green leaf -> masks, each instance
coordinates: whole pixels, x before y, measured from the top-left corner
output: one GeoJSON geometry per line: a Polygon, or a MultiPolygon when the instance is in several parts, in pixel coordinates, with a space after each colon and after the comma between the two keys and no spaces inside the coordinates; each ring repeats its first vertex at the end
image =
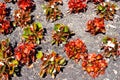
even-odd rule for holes
{"type": "Polygon", "coordinates": [[[3,59],[3,53],[0,49],[0,59],[3,59]]]}
{"type": "Polygon", "coordinates": [[[37,55],[36,53],[36,58],[39,59],[40,59],[44,56],[43,55],[42,51],[38,51],[37,55]]]}
{"type": "Polygon", "coordinates": [[[9,69],[9,73],[11,76],[14,72],[14,67],[12,67],[10,71],[9,69]]]}
{"type": "Polygon", "coordinates": [[[116,42],[116,39],[114,38],[112,38],[112,42],[116,42]]]}
{"type": "Polygon", "coordinates": [[[40,44],[40,42],[39,38],[37,38],[36,43],[39,44],[40,44]]]}
{"type": "Polygon", "coordinates": [[[41,70],[39,74],[41,78],[42,77],[45,75],[46,71],[45,70],[41,70]]]}
{"type": "Polygon", "coordinates": [[[68,26],[65,26],[64,28],[64,32],[68,32],[69,31],[68,26]]]}
{"type": "Polygon", "coordinates": [[[36,22],[36,26],[37,25],[39,29],[42,29],[42,24],[40,22],[36,22]]]}
{"type": "Polygon", "coordinates": [[[24,28],[23,35],[32,35],[33,34],[30,29],[30,27],[26,27],[28,28],[24,28]]]}
{"type": "Polygon", "coordinates": [[[107,42],[108,37],[107,36],[103,38],[102,41],[102,42],[106,44],[107,42]]]}
{"type": "Polygon", "coordinates": [[[17,60],[12,60],[12,62],[14,65],[18,65],[19,64],[17,60]]]}
{"type": "Polygon", "coordinates": [[[27,39],[30,37],[24,34],[21,36],[27,39]]]}
{"type": "Polygon", "coordinates": [[[98,8],[97,6],[98,10],[103,10],[103,6],[99,5],[98,4],[98,8]]]}
{"type": "Polygon", "coordinates": [[[54,69],[54,67],[51,67],[49,70],[49,72],[51,75],[54,69]]]}
{"type": "Polygon", "coordinates": [[[55,24],[54,29],[56,31],[58,31],[61,25],[62,24],[55,24]]]}
{"type": "Polygon", "coordinates": [[[106,10],[106,8],[103,8],[101,12],[103,12],[103,14],[106,10]]]}
{"type": "Polygon", "coordinates": [[[1,65],[0,74],[5,72],[6,65],[3,65],[2,67],[1,65]]]}
{"type": "Polygon", "coordinates": [[[61,59],[59,63],[60,65],[64,65],[66,60],[64,59],[65,58],[61,59]]]}

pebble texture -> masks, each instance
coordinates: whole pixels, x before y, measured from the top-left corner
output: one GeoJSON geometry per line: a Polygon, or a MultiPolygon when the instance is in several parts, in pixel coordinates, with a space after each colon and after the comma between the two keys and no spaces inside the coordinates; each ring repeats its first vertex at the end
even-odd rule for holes
{"type": "MultiPolygon", "coordinates": [[[[30,14],[35,16],[34,17],[33,19],[36,21],[40,21],[43,25],[43,26],[47,31],[47,33],[45,35],[45,40],[42,41],[40,45],[40,47],[42,47],[41,51],[46,52],[53,50],[55,51],[67,59],[68,59],[65,54],[64,49],[64,45],[57,46],[55,45],[52,46],[51,43],[52,38],[51,37],[51,32],[53,29],[55,23],[61,23],[65,24],[69,26],[71,30],[75,32],[75,34],[70,40],[79,38],[84,41],[87,47],[89,53],[96,52],[96,53],[100,52],[99,48],[100,50],[101,39],[106,35],[110,36],[115,37],[120,41],[120,11],[117,11],[117,13],[113,21],[105,21],[106,33],[107,34],[99,34],[95,36],[93,36],[89,33],[85,32],[86,24],[86,22],[90,19],[94,19],[94,17],[98,17],[97,16],[94,9],[95,5],[92,3],[88,3],[88,8],[86,12],[85,13],[73,14],[68,14],[67,12],[68,8],[67,4],[68,0],[63,0],[63,6],[59,6],[62,11],[64,15],[64,16],[62,19],[58,20],[53,23],[49,22],[46,21],[46,18],[44,14],[43,13],[43,8],[40,6],[46,2],[43,0],[34,0],[34,1],[36,5],[36,9],[30,14]]],[[[63,72],[61,72],[56,76],[55,80],[120,80],[120,58],[116,58],[118,59],[116,61],[110,60],[107,68],[106,71],[105,75],[101,75],[97,78],[94,79],[90,77],[87,73],[83,71],[81,66],[81,62],[77,64],[74,61],[70,60],[69,60],[67,65],[66,66],[63,70],[63,72]]],[[[40,78],[38,74],[39,74],[40,68],[40,61],[36,61],[38,62],[33,63],[33,68],[30,69],[25,66],[22,68],[21,73],[22,76],[20,77],[12,77],[12,80],[53,80],[50,75],[49,75],[44,78],[40,78]]],[[[15,44],[21,42],[21,35],[23,30],[19,27],[18,27],[10,34],[6,35],[0,34],[0,40],[7,39],[5,38],[10,38],[12,46],[15,46],[15,44]]],[[[7,7],[11,7],[12,10],[14,10],[17,9],[16,4],[14,5],[11,3],[7,3],[7,7]]],[[[120,6],[120,1],[118,0],[114,0],[112,1],[118,4],[118,6],[120,6]]],[[[13,15],[13,11],[12,12],[11,10],[11,15],[13,15]]],[[[0,1],[4,1],[2,0],[0,0],[0,1]]]]}

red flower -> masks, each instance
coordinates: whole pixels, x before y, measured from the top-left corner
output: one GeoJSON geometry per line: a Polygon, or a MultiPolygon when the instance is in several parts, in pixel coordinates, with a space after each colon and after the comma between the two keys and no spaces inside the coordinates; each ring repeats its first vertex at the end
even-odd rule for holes
{"type": "Polygon", "coordinates": [[[34,4],[33,4],[32,0],[18,0],[17,5],[18,3],[19,8],[23,9],[24,10],[31,9],[32,8],[34,4]]]}
{"type": "Polygon", "coordinates": [[[87,51],[85,44],[79,39],[76,40],[68,42],[65,46],[65,50],[67,55],[70,59],[74,59],[77,63],[80,59],[85,59],[83,58],[87,55],[85,54],[87,51]]]}
{"type": "Polygon", "coordinates": [[[104,33],[105,33],[106,29],[105,31],[104,23],[104,19],[102,18],[96,18],[95,16],[94,20],[89,20],[87,23],[87,27],[86,31],[90,32],[91,34],[96,35],[96,34],[101,32],[104,33]]]}
{"type": "Polygon", "coordinates": [[[0,1],[0,21],[3,20],[6,14],[6,4],[5,3],[1,3],[0,1]]]}
{"type": "Polygon", "coordinates": [[[73,12],[77,13],[82,10],[85,10],[86,6],[87,8],[86,1],[87,0],[69,0],[68,4],[69,10],[71,13],[73,12]]]}
{"type": "Polygon", "coordinates": [[[101,54],[91,53],[93,54],[88,54],[88,56],[83,60],[82,64],[83,70],[87,71],[89,75],[93,77],[94,78],[101,74],[104,74],[105,70],[107,66],[107,62],[104,60],[102,55],[101,54]]]}
{"type": "Polygon", "coordinates": [[[6,20],[4,20],[0,22],[1,26],[0,24],[0,33],[8,33],[9,31],[10,26],[10,22],[6,20]]]}
{"type": "Polygon", "coordinates": [[[32,43],[22,43],[18,45],[15,49],[15,55],[16,59],[22,63],[22,64],[26,64],[30,65],[32,61],[33,63],[35,60],[35,45],[32,43]]]}

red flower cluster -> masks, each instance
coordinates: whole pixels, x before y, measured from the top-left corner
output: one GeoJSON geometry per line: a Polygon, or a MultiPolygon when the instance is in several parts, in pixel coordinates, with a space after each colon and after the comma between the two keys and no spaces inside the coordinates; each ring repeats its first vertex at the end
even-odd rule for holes
{"type": "Polygon", "coordinates": [[[6,20],[3,19],[6,17],[6,4],[0,2],[0,33],[8,33],[9,31],[10,25],[10,21],[6,20]]]}
{"type": "Polygon", "coordinates": [[[87,51],[86,46],[82,41],[83,40],[78,39],[73,41],[68,42],[65,46],[65,50],[68,57],[69,58],[75,60],[77,63],[80,59],[84,59],[84,58],[87,54],[86,55],[87,51]]]}
{"type": "Polygon", "coordinates": [[[5,18],[6,12],[6,4],[5,3],[1,3],[0,1],[0,22],[5,18]]]}
{"type": "Polygon", "coordinates": [[[94,78],[101,74],[104,74],[106,67],[107,69],[107,64],[106,60],[104,60],[102,55],[101,54],[91,53],[93,54],[88,54],[88,56],[83,60],[82,64],[83,70],[87,71],[89,75],[93,77],[94,78]]]}
{"type": "Polygon", "coordinates": [[[32,43],[22,43],[18,45],[15,49],[15,56],[17,60],[23,64],[25,64],[29,65],[33,62],[35,61],[35,45],[32,43]]]}
{"type": "Polygon", "coordinates": [[[96,35],[96,34],[101,32],[104,33],[106,32],[104,25],[104,19],[102,18],[96,18],[95,16],[94,20],[89,20],[87,23],[87,27],[86,31],[90,32],[91,34],[96,35]]]}
{"type": "Polygon", "coordinates": [[[10,26],[10,22],[6,20],[2,20],[0,23],[1,24],[0,27],[0,33],[7,33],[11,30],[9,30],[10,26]]]}
{"type": "Polygon", "coordinates": [[[72,12],[77,13],[81,11],[81,10],[85,10],[87,6],[86,4],[86,0],[69,0],[68,4],[69,10],[72,14],[72,12]]]}
{"type": "Polygon", "coordinates": [[[22,10],[27,10],[32,8],[34,5],[33,1],[31,0],[18,0],[17,5],[18,3],[19,8],[24,9],[22,10]]]}
{"type": "Polygon", "coordinates": [[[31,20],[30,11],[26,11],[19,9],[20,10],[15,10],[14,15],[14,26],[26,27],[31,20]]]}

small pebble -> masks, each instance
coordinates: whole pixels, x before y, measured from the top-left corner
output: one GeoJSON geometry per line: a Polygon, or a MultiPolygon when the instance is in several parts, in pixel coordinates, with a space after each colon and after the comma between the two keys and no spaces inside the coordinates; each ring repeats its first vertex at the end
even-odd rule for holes
{"type": "Polygon", "coordinates": [[[68,80],[66,78],[62,80],[68,80]]]}
{"type": "Polygon", "coordinates": [[[114,74],[116,75],[117,74],[117,70],[113,69],[114,74]]]}
{"type": "Polygon", "coordinates": [[[104,78],[106,79],[102,79],[105,80],[111,80],[107,78],[104,78]]]}

